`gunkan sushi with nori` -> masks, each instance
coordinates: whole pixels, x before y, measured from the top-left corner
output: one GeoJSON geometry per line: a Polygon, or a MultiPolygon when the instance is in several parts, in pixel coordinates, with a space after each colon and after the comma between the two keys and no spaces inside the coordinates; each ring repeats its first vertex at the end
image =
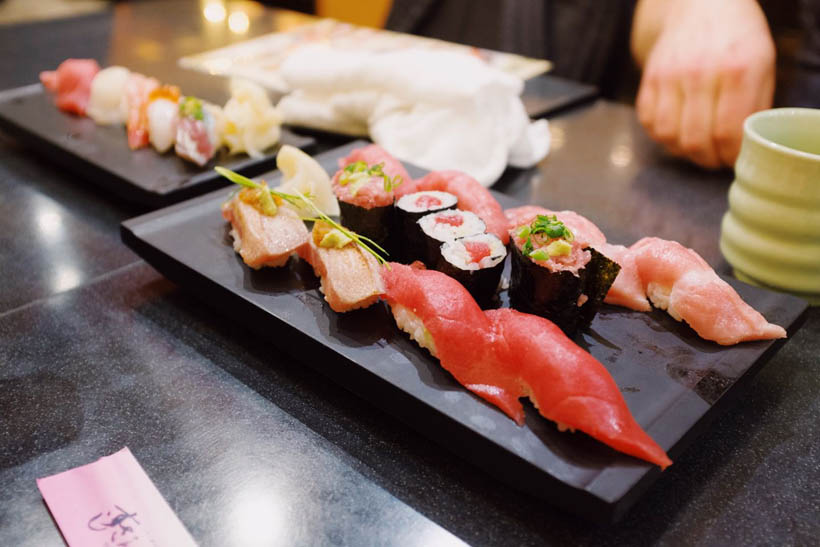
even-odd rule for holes
{"type": "Polygon", "coordinates": [[[620,270],[620,266],[580,240],[575,238],[572,231],[554,215],[538,215],[534,219],[514,227],[511,231],[511,256],[510,303],[513,308],[545,317],[557,324],[568,336],[573,336],[578,329],[584,329],[588,327],[620,270]]]}

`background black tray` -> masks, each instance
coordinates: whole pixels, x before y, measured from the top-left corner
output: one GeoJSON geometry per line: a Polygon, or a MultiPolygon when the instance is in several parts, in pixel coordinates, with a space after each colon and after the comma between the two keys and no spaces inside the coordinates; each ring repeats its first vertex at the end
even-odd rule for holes
{"type": "MultiPolygon", "coordinates": [[[[163,274],[240,323],[259,332],[322,373],[504,481],[565,509],[598,521],[611,522],[620,518],[661,472],[657,467],[617,452],[580,433],[562,433],[527,404],[526,426],[520,427],[495,408],[461,387],[439,364],[398,330],[384,304],[340,315],[329,309],[318,289],[318,281],[307,264],[294,258],[284,268],[254,271],[246,267],[232,248],[227,226],[218,209],[230,191],[222,190],[122,223],[122,240],[163,274]]],[[[610,370],[636,419],[674,460],[715,417],[744,392],[749,380],[785,341],[752,342],[726,348],[699,339],[693,331],[662,312],[642,313],[606,305],[593,322],[590,331],[575,339],[610,370]]],[[[752,287],[730,279],[742,297],[774,322],[788,328],[790,336],[798,328],[807,305],[800,299],[752,287]]],[[[363,142],[357,142],[316,156],[329,173],[337,168],[336,160],[363,142]]],[[[495,194],[504,207],[516,205],[506,196],[495,194]]],[[[280,175],[273,172],[264,178],[275,185],[280,175]]],[[[423,171],[407,166],[414,177],[423,171]]]]}
{"type": "Polygon", "coordinates": [[[585,103],[598,97],[599,93],[598,89],[593,85],[577,82],[556,76],[546,74],[529,79],[524,82],[524,88],[521,98],[527,113],[531,118],[538,118],[553,115],[565,109],[585,103]]]}
{"type": "MultiPolygon", "coordinates": [[[[135,151],[128,148],[125,130],[120,126],[98,126],[89,118],[73,116],[59,111],[54,104],[52,96],[38,84],[0,92],[0,127],[50,159],[123,199],[150,207],[166,206],[227,185],[227,181],[214,172],[213,165],[221,165],[250,176],[275,168],[275,156],[279,146],[275,147],[265,156],[256,160],[245,155],[229,156],[224,147],[207,166],[201,168],[170,153],[160,154],[150,147],[135,151]]],[[[315,145],[313,137],[298,135],[283,127],[280,142],[305,149],[315,145]]]]}

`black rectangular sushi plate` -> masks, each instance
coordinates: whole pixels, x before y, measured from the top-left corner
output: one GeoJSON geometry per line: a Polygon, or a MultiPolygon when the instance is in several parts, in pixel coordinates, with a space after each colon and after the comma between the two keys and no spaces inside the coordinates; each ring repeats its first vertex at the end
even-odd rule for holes
{"type": "MultiPolygon", "coordinates": [[[[0,128],[55,163],[97,185],[107,192],[127,201],[153,208],[165,206],[226,186],[228,182],[213,171],[214,165],[221,165],[250,177],[275,168],[275,156],[279,146],[274,147],[263,158],[251,158],[243,154],[230,157],[224,147],[204,168],[183,160],[171,152],[160,154],[150,147],[134,151],[128,147],[125,129],[121,126],[99,126],[90,118],[76,116],[59,111],[54,104],[53,98],[39,83],[0,92],[0,128]]],[[[315,145],[315,138],[296,134],[283,127],[280,142],[305,149],[315,145]]]]}
{"type": "MultiPolygon", "coordinates": [[[[563,433],[528,406],[526,424],[521,428],[495,408],[461,387],[435,360],[397,328],[385,304],[340,315],[330,310],[318,289],[318,281],[307,264],[294,258],[283,268],[254,271],[246,267],[232,248],[227,225],[218,212],[229,191],[224,189],[127,221],[121,225],[122,240],[163,274],[231,318],[271,339],[328,377],[510,485],[540,497],[564,509],[601,522],[616,522],[661,473],[659,468],[613,450],[583,434],[563,433]]],[[[674,460],[723,411],[742,395],[751,379],[786,340],[753,342],[725,348],[700,339],[690,328],[659,311],[644,314],[606,305],[577,342],[608,367],[635,418],[674,460]]],[[[793,334],[800,324],[807,306],[803,300],[728,280],[748,303],[793,334]]],[[[316,156],[329,172],[336,170],[336,160],[363,143],[359,142],[316,156]]],[[[504,207],[515,206],[507,196],[495,194],[504,207]]],[[[275,185],[280,174],[274,172],[265,178],[275,185]]],[[[422,171],[408,166],[411,175],[418,176],[422,171]]]]}

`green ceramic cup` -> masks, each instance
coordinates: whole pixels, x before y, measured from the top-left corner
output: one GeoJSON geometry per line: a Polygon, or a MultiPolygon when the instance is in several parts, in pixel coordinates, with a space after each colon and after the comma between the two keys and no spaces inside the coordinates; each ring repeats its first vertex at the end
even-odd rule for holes
{"type": "Polygon", "coordinates": [[[720,249],[739,279],[801,296],[815,305],[820,305],[820,110],[801,108],[779,108],[756,113],[745,119],[742,146],[735,168],[735,179],[729,190],[729,208],[722,221],[720,249]]]}

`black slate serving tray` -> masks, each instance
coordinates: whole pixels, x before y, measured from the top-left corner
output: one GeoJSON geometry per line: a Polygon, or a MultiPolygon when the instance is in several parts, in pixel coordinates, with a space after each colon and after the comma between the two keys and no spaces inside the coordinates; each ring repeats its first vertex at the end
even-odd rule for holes
{"type": "MultiPolygon", "coordinates": [[[[243,155],[229,156],[224,147],[207,166],[201,168],[176,156],[171,152],[161,155],[150,147],[132,152],[128,146],[124,127],[98,126],[89,118],[75,116],[59,111],[54,104],[52,97],[39,83],[0,92],[0,127],[50,159],[120,198],[153,208],[169,205],[230,184],[215,173],[212,166],[221,165],[250,177],[275,168],[275,156],[279,146],[274,147],[265,157],[256,159],[243,155]]],[[[314,145],[313,137],[298,135],[283,127],[280,142],[306,149],[314,145]]]]}
{"type": "MultiPolygon", "coordinates": [[[[436,361],[398,329],[385,304],[338,315],[325,304],[310,266],[294,258],[283,268],[254,271],[246,267],[233,249],[226,224],[218,210],[230,191],[220,190],[122,223],[122,240],[167,277],[237,321],[272,340],[336,382],[368,400],[503,481],[575,513],[600,522],[616,522],[662,472],[657,467],[615,451],[581,433],[562,433],[527,404],[527,423],[521,428],[501,412],[461,387],[436,361]]],[[[614,377],[636,419],[674,460],[715,418],[743,393],[750,380],[786,340],[745,343],[727,348],[702,340],[689,328],[662,312],[642,313],[605,305],[586,332],[575,340],[603,363],[614,377]]],[[[757,288],[729,279],[744,299],[792,335],[799,326],[808,304],[801,299],[757,288]]],[[[317,158],[329,173],[336,169],[337,161],[362,141],[320,154],[317,158]]],[[[505,195],[494,194],[505,207],[517,205],[505,195]]],[[[264,177],[275,186],[280,175],[275,171],[264,177]]],[[[407,165],[413,177],[424,172],[407,165]]]]}

